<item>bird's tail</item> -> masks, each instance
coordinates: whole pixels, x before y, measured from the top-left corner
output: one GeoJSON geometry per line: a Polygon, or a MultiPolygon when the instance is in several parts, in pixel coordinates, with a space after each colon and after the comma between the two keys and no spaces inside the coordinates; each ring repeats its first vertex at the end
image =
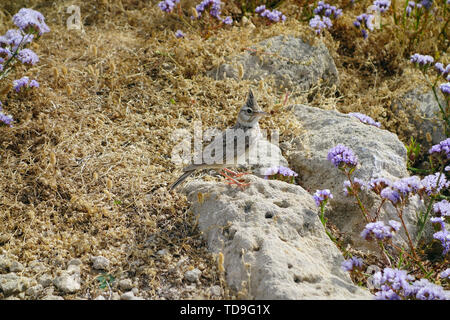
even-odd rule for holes
{"type": "Polygon", "coordinates": [[[173,190],[174,189],[180,184],[188,177],[193,173],[196,171],[194,170],[190,170],[192,171],[187,171],[176,180],[169,188],[169,190],[173,190]]]}

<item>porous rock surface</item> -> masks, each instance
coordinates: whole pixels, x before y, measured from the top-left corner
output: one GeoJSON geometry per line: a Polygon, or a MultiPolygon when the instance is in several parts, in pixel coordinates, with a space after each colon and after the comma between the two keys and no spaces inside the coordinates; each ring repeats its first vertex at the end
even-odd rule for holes
{"type": "Polygon", "coordinates": [[[371,298],[371,294],[353,284],[347,272],[341,269],[343,257],[339,250],[326,234],[318,218],[318,211],[311,195],[299,186],[279,181],[263,179],[250,175],[245,178],[252,184],[244,190],[223,183],[196,181],[186,185],[183,189],[192,203],[191,209],[198,217],[198,224],[206,239],[210,250],[217,253],[222,252],[224,256],[224,265],[228,285],[238,291],[247,291],[249,298],[260,299],[364,299],[371,298]]]}

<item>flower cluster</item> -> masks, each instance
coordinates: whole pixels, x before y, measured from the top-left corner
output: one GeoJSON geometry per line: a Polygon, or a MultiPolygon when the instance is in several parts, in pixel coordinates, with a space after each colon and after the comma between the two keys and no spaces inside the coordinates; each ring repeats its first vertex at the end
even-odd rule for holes
{"type": "Polygon", "coordinates": [[[12,125],[13,119],[11,115],[7,115],[3,113],[3,110],[1,106],[2,105],[0,101],[0,126],[4,125],[12,127],[12,125]]]}
{"type": "Polygon", "coordinates": [[[231,17],[227,17],[224,19],[220,18],[221,12],[221,6],[222,4],[220,0],[203,0],[201,3],[196,6],[196,10],[199,18],[200,18],[203,12],[209,7],[210,7],[209,14],[219,20],[226,24],[230,25],[233,21],[231,17]]]}
{"type": "Polygon", "coordinates": [[[364,13],[356,17],[356,19],[353,23],[353,24],[356,28],[361,29],[361,32],[364,39],[367,39],[368,35],[368,31],[366,30],[372,31],[374,30],[374,26],[373,22],[375,17],[371,14],[364,13]]]}
{"type": "Polygon", "coordinates": [[[329,199],[330,199],[334,198],[329,189],[326,189],[322,190],[316,190],[316,191],[313,197],[317,206],[319,207],[329,199]]]}
{"type": "Polygon", "coordinates": [[[416,53],[415,54],[411,56],[410,61],[420,67],[424,67],[422,68],[428,67],[434,63],[434,58],[428,55],[423,55],[416,53]]]}
{"type": "Polygon", "coordinates": [[[433,238],[440,241],[443,248],[443,255],[446,255],[449,251],[450,253],[450,233],[448,230],[444,229],[433,234],[433,238]]]}
{"type": "Polygon", "coordinates": [[[299,175],[298,174],[289,168],[281,166],[275,166],[277,167],[272,167],[266,170],[264,175],[267,180],[268,176],[273,175],[280,174],[284,176],[291,176],[295,177],[299,175]]]}
{"type": "Polygon", "coordinates": [[[37,88],[39,87],[39,83],[35,80],[32,80],[30,81],[29,77],[25,76],[20,79],[16,80],[14,80],[13,85],[14,88],[16,92],[21,92],[19,91],[23,88],[33,88],[33,87],[37,88]]]}
{"type": "Polygon", "coordinates": [[[361,190],[365,187],[365,183],[363,180],[356,178],[354,178],[353,181],[353,189],[350,180],[346,180],[343,184],[344,186],[343,190],[345,195],[347,196],[352,192],[358,192],[361,190]]]}
{"type": "Polygon", "coordinates": [[[381,127],[381,124],[378,122],[374,121],[371,117],[361,113],[356,112],[352,112],[347,114],[358,119],[359,120],[363,123],[370,125],[375,126],[379,128],[381,127]]]}
{"type": "Polygon", "coordinates": [[[443,94],[448,95],[450,96],[450,82],[445,83],[440,85],[440,89],[443,94]]]}
{"type": "Polygon", "coordinates": [[[25,34],[21,31],[17,29],[10,29],[2,36],[0,36],[0,47],[5,48],[9,47],[10,52],[13,52],[17,50],[20,45],[25,45],[31,43],[35,35],[31,34],[25,34]]]}
{"type": "Polygon", "coordinates": [[[448,279],[446,278],[450,279],[450,268],[447,268],[447,269],[440,273],[440,277],[444,279],[448,279]]]}
{"type": "Polygon", "coordinates": [[[334,6],[328,4],[323,1],[319,1],[316,8],[313,10],[314,16],[309,22],[310,27],[315,30],[316,34],[320,34],[323,29],[327,29],[331,28],[333,24],[331,19],[335,19],[339,18],[342,14],[342,9],[339,9],[334,6]]]}
{"type": "Polygon", "coordinates": [[[16,26],[22,31],[26,33],[35,33],[39,36],[50,31],[50,28],[46,25],[44,17],[41,13],[32,9],[22,8],[13,17],[13,21],[16,26]]]}
{"type": "Polygon", "coordinates": [[[382,190],[392,185],[392,183],[389,179],[383,178],[375,178],[370,180],[367,186],[368,190],[372,190],[373,191],[377,194],[380,194],[382,190]]]}
{"type": "Polygon", "coordinates": [[[435,66],[435,70],[441,75],[449,81],[450,81],[450,64],[444,67],[444,66],[442,63],[438,62],[433,66],[435,66]]]}
{"type": "Polygon", "coordinates": [[[444,199],[444,200],[441,201],[434,204],[433,207],[434,213],[438,216],[446,217],[450,217],[450,203],[449,201],[444,199]]]}
{"type": "Polygon", "coordinates": [[[448,138],[438,143],[440,144],[433,145],[429,150],[429,154],[440,156],[442,156],[447,159],[450,159],[450,138],[448,138]]]}
{"type": "Polygon", "coordinates": [[[353,151],[349,148],[341,144],[340,144],[328,151],[327,159],[333,163],[336,167],[341,168],[349,167],[351,168],[355,168],[357,164],[358,160],[357,156],[354,155],[353,151]]]}
{"type": "Polygon", "coordinates": [[[360,234],[362,238],[369,241],[375,238],[378,240],[389,239],[400,229],[401,225],[400,223],[394,220],[389,220],[389,226],[385,226],[384,222],[380,221],[369,223],[365,226],[364,230],[360,234]]]}
{"type": "Polygon", "coordinates": [[[449,187],[450,186],[450,182],[448,182],[444,174],[441,174],[437,172],[437,173],[426,176],[421,182],[423,186],[425,192],[430,196],[439,194],[441,190],[449,187]]]}
{"type": "Polygon", "coordinates": [[[168,13],[172,12],[175,6],[175,4],[180,2],[180,0],[165,0],[160,2],[159,1],[158,5],[161,10],[166,12],[168,13]]]}
{"type": "Polygon", "coordinates": [[[405,271],[399,269],[385,268],[384,270],[378,272],[373,275],[373,285],[380,290],[375,294],[376,299],[383,300],[417,299],[420,300],[444,300],[449,299],[449,297],[441,286],[439,286],[430,282],[426,279],[417,280],[413,282],[414,278],[405,271]]]}
{"type": "Polygon", "coordinates": [[[341,266],[343,270],[351,272],[352,271],[356,269],[362,269],[363,264],[363,260],[361,258],[353,257],[349,259],[348,259],[343,262],[341,266]]]}
{"type": "Polygon", "coordinates": [[[376,8],[376,10],[382,13],[386,12],[389,8],[391,4],[391,1],[389,0],[375,0],[373,4],[376,8]]]}
{"type": "Polygon", "coordinates": [[[268,10],[265,5],[262,5],[255,8],[255,13],[257,13],[262,17],[264,17],[268,19],[273,22],[285,21],[286,20],[286,16],[281,12],[277,10],[268,10]]]}

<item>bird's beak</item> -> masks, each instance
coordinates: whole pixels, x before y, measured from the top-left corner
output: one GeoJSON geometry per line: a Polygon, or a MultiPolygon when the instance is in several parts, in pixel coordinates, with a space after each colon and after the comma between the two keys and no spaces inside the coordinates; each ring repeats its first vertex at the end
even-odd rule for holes
{"type": "Polygon", "coordinates": [[[260,116],[265,116],[269,114],[263,111],[254,111],[254,114],[256,114],[260,116]]]}

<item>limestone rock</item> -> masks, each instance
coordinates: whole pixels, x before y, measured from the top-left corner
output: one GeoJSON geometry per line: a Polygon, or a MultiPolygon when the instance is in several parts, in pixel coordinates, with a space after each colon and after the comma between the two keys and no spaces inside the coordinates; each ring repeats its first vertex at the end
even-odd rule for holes
{"type": "Polygon", "coordinates": [[[252,184],[243,191],[237,188],[221,183],[196,181],[188,185],[183,189],[192,204],[191,209],[198,217],[198,225],[205,237],[210,250],[216,253],[222,252],[224,256],[224,265],[227,283],[236,291],[247,291],[250,298],[259,299],[364,299],[371,298],[371,294],[353,284],[348,274],[341,269],[343,258],[339,250],[326,234],[318,218],[318,212],[312,196],[301,187],[274,180],[266,180],[250,175],[245,177],[252,184]]]}

